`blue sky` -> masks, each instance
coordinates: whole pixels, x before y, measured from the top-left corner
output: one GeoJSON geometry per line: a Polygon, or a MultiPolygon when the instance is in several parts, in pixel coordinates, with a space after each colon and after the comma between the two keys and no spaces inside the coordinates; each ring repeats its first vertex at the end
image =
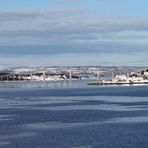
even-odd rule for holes
{"type": "Polygon", "coordinates": [[[25,1],[17,0],[0,0],[0,65],[30,65],[34,66],[43,65],[55,66],[56,65],[90,65],[113,66],[117,65],[142,66],[147,66],[148,61],[146,57],[148,54],[148,9],[147,11],[148,1],[144,0],[138,1],[140,0],[23,0],[25,1]]]}

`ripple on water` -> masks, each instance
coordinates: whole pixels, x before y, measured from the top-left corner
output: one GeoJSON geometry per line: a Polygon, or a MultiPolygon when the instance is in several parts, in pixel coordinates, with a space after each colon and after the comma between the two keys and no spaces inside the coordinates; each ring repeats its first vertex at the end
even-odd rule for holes
{"type": "Polygon", "coordinates": [[[31,108],[36,109],[40,109],[54,111],[64,111],[79,110],[97,110],[112,111],[126,111],[124,112],[131,111],[135,111],[148,110],[147,105],[135,105],[131,106],[129,105],[123,106],[116,104],[102,104],[100,105],[68,105],[62,106],[46,107],[42,106],[44,107],[37,107],[35,106],[31,108]]]}
{"type": "Polygon", "coordinates": [[[17,134],[7,135],[1,135],[0,138],[0,146],[10,145],[12,140],[17,140],[18,142],[18,139],[28,138],[36,135],[36,133],[34,132],[21,132],[17,134]]]}
{"type": "Polygon", "coordinates": [[[7,141],[0,141],[0,147],[5,146],[11,144],[7,141]]]}
{"type": "Polygon", "coordinates": [[[16,115],[0,115],[0,121],[6,121],[13,120],[15,116],[16,115]]]}
{"type": "Polygon", "coordinates": [[[120,118],[114,118],[108,121],[103,122],[105,123],[148,123],[148,117],[122,117],[120,118]]]}
{"type": "Polygon", "coordinates": [[[95,122],[83,122],[71,123],[55,122],[40,122],[31,124],[27,124],[23,126],[30,129],[41,130],[52,129],[67,128],[72,128],[86,126],[90,126],[102,124],[111,124],[120,123],[118,124],[123,123],[148,123],[148,117],[143,117],[145,116],[141,117],[140,116],[138,117],[127,117],[115,118],[111,118],[110,120],[95,122]]]}

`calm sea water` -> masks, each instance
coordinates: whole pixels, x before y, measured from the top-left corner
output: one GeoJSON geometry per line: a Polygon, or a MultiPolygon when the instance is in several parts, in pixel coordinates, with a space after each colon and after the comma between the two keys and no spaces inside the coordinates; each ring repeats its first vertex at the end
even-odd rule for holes
{"type": "Polygon", "coordinates": [[[78,87],[64,88],[54,87],[56,88],[47,87],[35,88],[37,87],[28,88],[26,87],[22,88],[14,87],[9,89],[8,85],[0,88],[0,147],[5,148],[147,148],[148,146],[148,86],[106,87],[78,87]]]}

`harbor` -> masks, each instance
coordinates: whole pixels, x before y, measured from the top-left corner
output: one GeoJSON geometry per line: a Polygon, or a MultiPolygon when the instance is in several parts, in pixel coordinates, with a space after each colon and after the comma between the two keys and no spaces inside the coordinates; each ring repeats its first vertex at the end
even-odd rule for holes
{"type": "Polygon", "coordinates": [[[120,75],[119,77],[119,75],[115,77],[108,81],[104,80],[99,80],[96,82],[92,83],[88,83],[88,85],[135,85],[148,84],[148,80],[147,76],[143,75],[145,76],[140,75],[142,76],[134,76],[120,75]]]}
{"type": "Polygon", "coordinates": [[[101,86],[108,85],[139,85],[148,84],[148,69],[144,68],[118,67],[64,67],[44,68],[41,67],[37,68],[18,68],[3,70],[0,71],[0,82],[23,82],[21,83],[28,82],[38,82],[49,83],[47,82],[53,83],[57,82],[64,83],[68,81],[71,82],[76,80],[79,81],[85,81],[87,86],[88,85],[97,85],[101,86]]]}
{"type": "Polygon", "coordinates": [[[91,82],[87,84],[90,85],[100,85],[98,86],[107,85],[143,85],[148,84],[148,69],[143,69],[145,70],[142,70],[130,72],[123,74],[120,72],[120,74],[116,74],[115,76],[115,72],[111,71],[104,71],[98,70],[96,71],[97,81],[95,82],[91,82]],[[106,77],[102,79],[100,78],[101,74],[102,74],[106,75],[105,74],[109,76],[110,74],[110,79],[108,80],[106,80],[106,77]]]}

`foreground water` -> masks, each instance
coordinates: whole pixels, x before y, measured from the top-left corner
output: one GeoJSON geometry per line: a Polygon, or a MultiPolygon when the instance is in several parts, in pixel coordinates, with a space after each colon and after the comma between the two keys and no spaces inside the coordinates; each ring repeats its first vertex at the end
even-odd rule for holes
{"type": "Polygon", "coordinates": [[[80,87],[68,88],[51,88],[47,87],[39,88],[10,88],[6,87],[0,89],[0,147],[5,148],[147,148],[148,146],[148,86],[138,86],[134,87],[96,87],[84,88],[80,87]]]}

